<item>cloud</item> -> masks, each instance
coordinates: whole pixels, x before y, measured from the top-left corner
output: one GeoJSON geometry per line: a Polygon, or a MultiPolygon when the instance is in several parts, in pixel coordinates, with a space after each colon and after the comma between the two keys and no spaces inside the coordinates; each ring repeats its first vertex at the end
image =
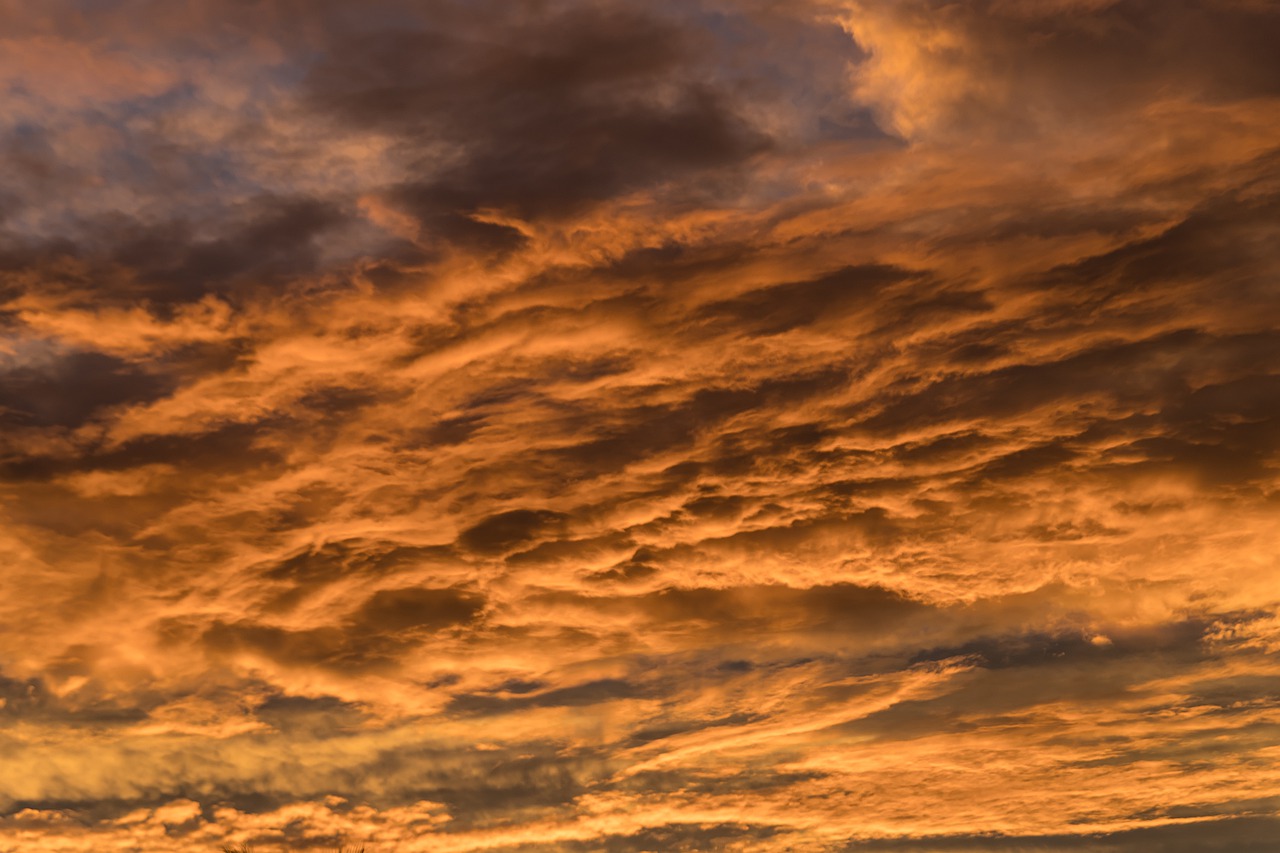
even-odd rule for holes
{"type": "Polygon", "coordinates": [[[487,850],[1261,850],[1274,829],[1277,441],[1277,131],[1274,9],[1253,0],[831,3],[405,3],[58,3],[35,12],[0,3],[0,71],[13,103],[0,130],[0,720],[0,849],[188,851],[244,842],[290,849],[487,850]]]}
{"type": "Polygon", "coordinates": [[[1280,23],[1273,10],[1260,5],[1191,0],[1170,5],[1137,0],[1036,4],[998,0],[959,6],[925,0],[889,6],[852,2],[840,19],[871,58],[851,75],[856,93],[879,108],[892,128],[909,138],[954,132],[969,134],[1025,132],[1069,120],[1078,126],[1108,122],[1130,107],[1181,94],[1220,102],[1274,96],[1274,61],[1264,46],[1280,23]]]}

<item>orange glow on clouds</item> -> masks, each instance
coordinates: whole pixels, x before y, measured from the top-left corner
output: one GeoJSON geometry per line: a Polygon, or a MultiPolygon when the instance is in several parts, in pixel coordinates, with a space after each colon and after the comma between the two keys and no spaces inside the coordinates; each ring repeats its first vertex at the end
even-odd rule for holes
{"type": "Polygon", "coordinates": [[[345,842],[379,853],[423,851],[1271,851],[1280,835],[1280,565],[1280,288],[1280,9],[1246,0],[1148,0],[618,3],[270,2],[0,3],[0,158],[0,851],[326,850],[345,842]]]}

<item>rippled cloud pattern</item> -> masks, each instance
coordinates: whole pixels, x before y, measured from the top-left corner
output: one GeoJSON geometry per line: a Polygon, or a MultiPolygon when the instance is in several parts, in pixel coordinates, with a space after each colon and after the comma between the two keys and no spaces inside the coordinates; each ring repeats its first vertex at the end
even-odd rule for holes
{"type": "Polygon", "coordinates": [[[479,851],[899,851],[903,853],[1266,853],[1280,838],[1280,6],[1265,0],[529,0],[43,0],[2,0],[0,21],[0,853],[184,853],[252,843],[260,850],[479,851]]]}

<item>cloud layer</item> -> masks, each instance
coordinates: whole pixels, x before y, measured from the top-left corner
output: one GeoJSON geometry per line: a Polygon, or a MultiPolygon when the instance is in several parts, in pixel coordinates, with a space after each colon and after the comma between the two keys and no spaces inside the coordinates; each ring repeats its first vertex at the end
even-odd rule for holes
{"type": "Polygon", "coordinates": [[[0,2],[0,160],[0,851],[190,851],[248,842],[306,851],[354,841],[377,851],[1264,851],[1280,829],[1280,620],[1276,593],[1280,455],[1280,10],[1253,0],[1147,0],[609,3],[54,1],[39,7],[0,2]]]}

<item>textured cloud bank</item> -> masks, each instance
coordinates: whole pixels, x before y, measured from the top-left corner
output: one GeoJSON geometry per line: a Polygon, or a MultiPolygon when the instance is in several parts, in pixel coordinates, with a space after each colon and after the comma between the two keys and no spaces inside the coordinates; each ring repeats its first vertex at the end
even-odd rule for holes
{"type": "Polygon", "coordinates": [[[386,851],[549,850],[1264,851],[1280,832],[1277,575],[1280,437],[1280,12],[1248,0],[832,3],[59,2],[2,5],[0,177],[0,849],[188,851],[247,841],[305,850],[352,840],[386,851]]]}

